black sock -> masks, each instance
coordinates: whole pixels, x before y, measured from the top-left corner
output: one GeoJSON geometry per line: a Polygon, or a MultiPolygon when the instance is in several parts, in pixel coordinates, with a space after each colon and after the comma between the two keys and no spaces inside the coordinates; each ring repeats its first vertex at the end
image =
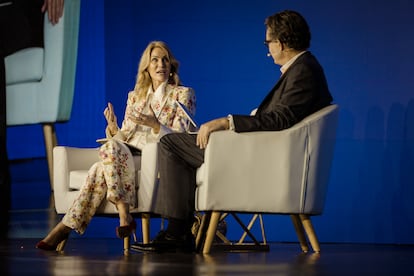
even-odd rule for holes
{"type": "Polygon", "coordinates": [[[168,225],[166,231],[171,235],[175,237],[180,237],[184,235],[186,231],[186,220],[171,218],[168,221],[168,225]]]}
{"type": "Polygon", "coordinates": [[[168,234],[169,234],[175,237],[182,237],[182,236],[191,232],[192,221],[191,219],[191,223],[189,220],[181,219],[170,218],[168,221],[168,225],[166,230],[168,234]]]}

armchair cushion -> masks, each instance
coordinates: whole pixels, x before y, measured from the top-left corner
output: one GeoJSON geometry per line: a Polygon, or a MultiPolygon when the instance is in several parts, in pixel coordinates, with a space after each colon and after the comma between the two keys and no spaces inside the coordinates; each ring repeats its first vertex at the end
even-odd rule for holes
{"type": "Polygon", "coordinates": [[[69,189],[76,190],[80,190],[80,189],[82,185],[85,181],[87,177],[88,173],[88,170],[75,170],[69,172],[69,189]]]}
{"type": "Polygon", "coordinates": [[[30,48],[23,49],[5,58],[6,78],[6,84],[10,85],[15,83],[32,82],[40,81],[42,77],[43,72],[43,68],[44,52],[43,48],[34,47],[30,48]]]}

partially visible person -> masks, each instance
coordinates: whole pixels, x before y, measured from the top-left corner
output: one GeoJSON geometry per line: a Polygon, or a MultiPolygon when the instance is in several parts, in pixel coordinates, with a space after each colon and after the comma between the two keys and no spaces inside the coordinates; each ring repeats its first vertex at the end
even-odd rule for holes
{"type": "Polygon", "coordinates": [[[19,50],[30,47],[43,47],[43,29],[44,13],[47,12],[48,18],[52,24],[57,24],[63,13],[64,0],[0,0],[0,196],[0,215],[1,219],[0,230],[0,239],[6,239],[8,234],[8,228],[10,201],[10,192],[11,188],[6,138],[7,129],[6,110],[6,86],[4,58],[9,55],[19,50]]]}
{"type": "Polygon", "coordinates": [[[160,139],[159,158],[160,181],[155,208],[155,212],[168,219],[168,225],[165,231],[160,231],[153,241],[147,245],[141,244],[135,244],[132,248],[147,251],[194,251],[194,238],[191,232],[195,202],[196,171],[204,161],[204,155],[211,133],[220,130],[229,130],[237,132],[270,131],[276,131],[288,128],[297,123],[307,116],[331,104],[333,99],[328,88],[327,82],[322,68],[317,60],[308,49],[310,45],[311,34],[307,22],[298,12],[287,10],[268,16],[265,21],[266,31],[265,43],[275,64],[280,65],[282,74],[274,86],[264,98],[254,115],[238,115],[234,114],[227,117],[215,119],[201,125],[197,135],[183,134],[169,134],[160,139]]]}
{"type": "Polygon", "coordinates": [[[96,211],[105,198],[115,205],[119,213],[120,226],[116,228],[117,237],[122,238],[135,234],[136,225],[135,221],[129,212],[130,207],[134,208],[137,204],[134,156],[140,156],[140,151],[148,142],[155,142],[168,133],[187,131],[190,124],[188,117],[179,106],[177,102],[182,103],[193,116],[196,102],[194,90],[189,87],[182,86],[178,73],[179,64],[166,44],[160,41],[152,41],[143,52],[139,65],[136,84],[134,90],[129,93],[124,117],[121,128],[118,127],[117,118],[110,102],[103,112],[107,123],[106,131],[107,141],[100,147],[99,152],[100,161],[90,167],[86,181],[80,190],[79,196],[75,201],[62,219],[36,247],[45,250],[55,250],[60,243],[66,240],[70,232],[74,229],[78,234],[83,234],[96,211]]]}

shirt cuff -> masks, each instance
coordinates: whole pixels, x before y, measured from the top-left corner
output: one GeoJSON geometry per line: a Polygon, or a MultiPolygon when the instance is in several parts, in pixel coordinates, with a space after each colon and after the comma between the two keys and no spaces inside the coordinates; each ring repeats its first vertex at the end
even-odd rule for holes
{"type": "Polygon", "coordinates": [[[152,127],[151,130],[151,135],[158,140],[162,138],[165,135],[172,132],[171,129],[162,124],[160,124],[160,129],[158,133],[155,133],[152,127]]]}
{"type": "Polygon", "coordinates": [[[227,118],[229,125],[229,130],[235,131],[233,130],[235,130],[233,117],[230,113],[227,117],[227,118]]]}

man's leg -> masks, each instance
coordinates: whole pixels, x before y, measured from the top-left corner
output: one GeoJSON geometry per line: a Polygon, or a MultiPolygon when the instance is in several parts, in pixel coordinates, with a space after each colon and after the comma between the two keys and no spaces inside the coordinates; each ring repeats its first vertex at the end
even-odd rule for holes
{"type": "Polygon", "coordinates": [[[204,151],[199,149],[195,144],[195,135],[181,134],[172,134],[164,136],[160,141],[159,158],[160,184],[158,190],[157,199],[155,209],[156,212],[168,218],[187,219],[194,210],[195,185],[196,169],[203,163],[204,157],[204,151]]]}
{"type": "Polygon", "coordinates": [[[168,226],[165,232],[163,232],[153,241],[154,245],[158,242],[164,243],[166,239],[173,240],[172,247],[188,246],[188,239],[191,235],[191,229],[194,219],[195,191],[196,170],[204,162],[204,150],[199,149],[195,143],[196,136],[182,133],[165,135],[160,142],[159,157],[160,184],[158,188],[155,212],[168,219],[168,226]],[[179,242],[174,244],[174,240],[179,242]]]}

